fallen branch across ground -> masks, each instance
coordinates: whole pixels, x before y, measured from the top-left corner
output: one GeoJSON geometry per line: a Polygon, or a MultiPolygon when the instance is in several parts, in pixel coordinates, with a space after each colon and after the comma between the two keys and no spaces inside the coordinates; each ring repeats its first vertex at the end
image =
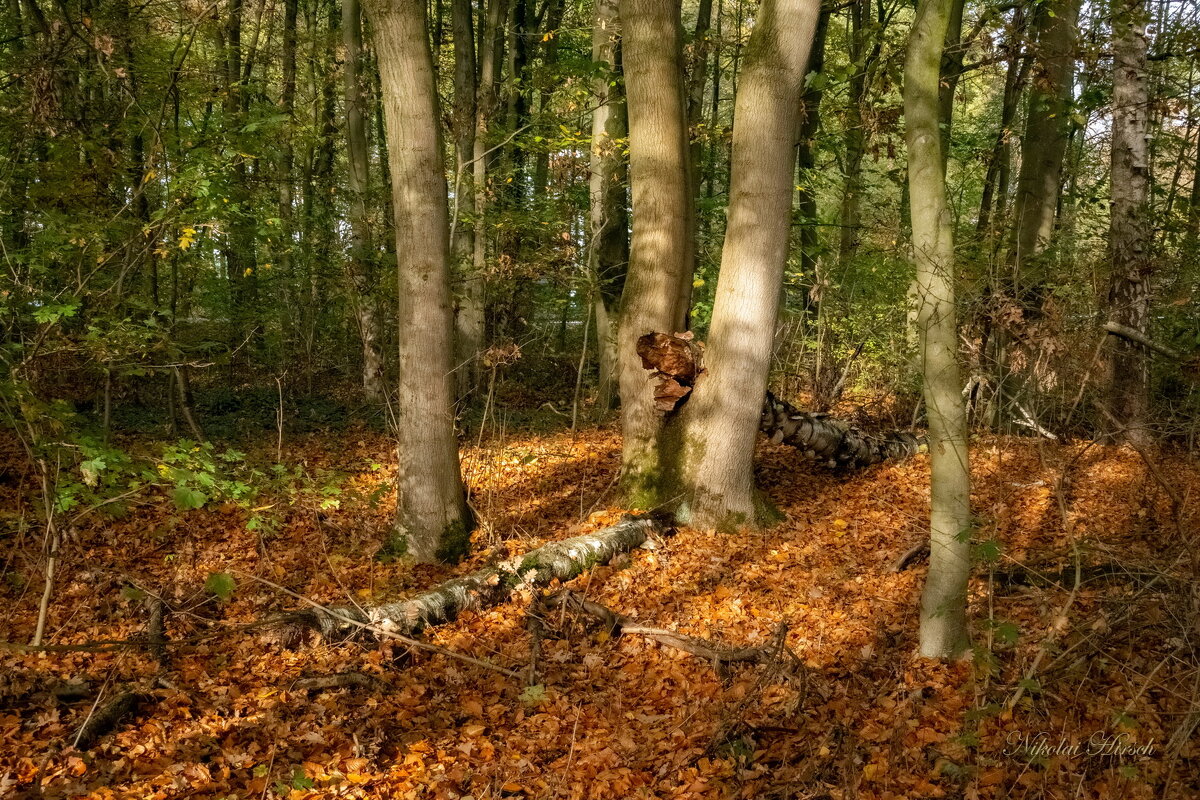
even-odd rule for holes
{"type": "Polygon", "coordinates": [[[612,636],[629,635],[647,638],[666,646],[678,649],[709,661],[718,673],[724,675],[729,664],[744,663],[771,665],[785,665],[792,675],[803,675],[803,664],[797,655],[784,644],[786,637],[786,625],[781,625],[770,645],[758,647],[731,647],[666,629],[646,626],[633,619],[587,599],[581,594],[569,589],[563,589],[544,598],[540,604],[547,609],[566,609],[592,617],[612,636]]]}
{"type": "Polygon", "coordinates": [[[281,638],[287,646],[297,647],[314,637],[324,640],[340,640],[365,630],[408,636],[420,633],[424,628],[453,621],[463,611],[485,608],[504,602],[518,588],[545,586],[554,580],[567,581],[643,544],[651,534],[664,532],[664,524],[658,518],[627,516],[615,525],[597,532],[550,543],[524,554],[446,582],[416,597],[372,607],[313,607],[284,615],[277,622],[283,633],[281,638]]]}

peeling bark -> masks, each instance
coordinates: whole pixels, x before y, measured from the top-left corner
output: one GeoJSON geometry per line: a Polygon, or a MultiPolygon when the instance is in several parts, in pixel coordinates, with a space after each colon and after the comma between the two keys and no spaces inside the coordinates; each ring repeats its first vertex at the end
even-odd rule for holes
{"type": "Polygon", "coordinates": [[[857,469],[888,460],[907,458],[927,450],[926,439],[907,432],[895,431],[874,435],[868,434],[845,422],[819,414],[804,412],[768,392],[759,429],[774,442],[787,444],[802,450],[807,457],[833,468],[844,469],[857,469]]]}
{"type": "Polygon", "coordinates": [[[597,532],[550,543],[521,555],[448,581],[416,597],[369,608],[349,607],[317,608],[294,612],[281,620],[285,628],[282,639],[287,646],[297,646],[311,636],[326,640],[346,639],[366,625],[391,633],[409,636],[420,633],[424,628],[453,621],[463,611],[485,608],[504,602],[517,588],[543,586],[555,580],[568,581],[594,566],[605,564],[618,555],[640,546],[650,535],[665,530],[657,518],[628,516],[615,525],[597,532]]]}

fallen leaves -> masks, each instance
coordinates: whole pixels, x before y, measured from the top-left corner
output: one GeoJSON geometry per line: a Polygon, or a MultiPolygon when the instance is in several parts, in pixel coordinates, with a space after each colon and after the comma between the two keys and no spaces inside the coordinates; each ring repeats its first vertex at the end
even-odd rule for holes
{"type": "MultiPolygon", "coordinates": [[[[255,621],[267,609],[293,603],[245,580],[228,592],[203,591],[210,575],[258,574],[322,601],[377,600],[411,594],[449,577],[445,568],[377,564],[370,557],[391,515],[391,498],[377,489],[390,478],[387,441],[366,439],[345,445],[314,439],[293,455],[318,468],[347,474],[341,509],[291,511],[273,537],[254,536],[233,509],[179,513],[165,505],[85,529],[55,598],[55,643],[133,637],[145,627],[141,603],[123,597],[112,564],[185,611],[170,617],[172,685],[87,754],[63,747],[92,700],[56,701],[40,687],[76,678],[120,687],[156,674],[159,665],[143,653],[2,654],[0,692],[0,787],[93,797],[631,797],[712,798],[818,794],[847,798],[1076,796],[1147,797],[1156,763],[1145,765],[1143,782],[1131,782],[1116,771],[1065,760],[1041,768],[1003,755],[1009,737],[1035,725],[1080,736],[1112,727],[1111,711],[1133,704],[1141,737],[1165,743],[1179,700],[1164,692],[1143,692],[1111,664],[1105,689],[1079,698],[1055,689],[1051,675],[1042,695],[1012,710],[978,713],[999,686],[1016,684],[1040,642],[1030,630],[1070,636],[1087,617],[1092,634],[1121,632],[1128,658],[1149,657],[1161,643],[1137,638],[1102,592],[1083,593],[1068,618],[1030,592],[994,597],[993,614],[1019,632],[987,677],[968,664],[929,664],[913,657],[922,569],[891,573],[890,563],[922,535],[928,510],[927,464],[923,457],[843,478],[809,470],[788,447],[763,446],[759,479],[789,521],[764,533],[734,536],[683,530],[653,552],[637,551],[626,566],[594,570],[571,586],[645,624],[746,646],[766,643],[780,620],[790,623],[788,642],[814,675],[804,698],[781,682],[756,688],[757,672],[740,667],[725,681],[700,660],[644,640],[580,631],[545,641],[542,682],[532,687],[446,659],[392,647],[326,646],[291,654],[244,635],[205,640],[204,633],[255,621]],[[309,691],[294,688],[301,679],[353,671],[386,681],[390,691],[335,686],[309,691]],[[720,748],[711,739],[730,711],[738,711],[739,734],[720,748]]],[[[1108,448],[1033,447],[1020,440],[995,440],[977,448],[975,504],[1004,558],[1024,561],[1063,552],[1063,532],[1054,489],[1059,465],[1077,457],[1067,518],[1088,547],[1131,557],[1160,550],[1170,502],[1157,496],[1136,455],[1108,448]]],[[[610,495],[620,446],[612,432],[592,430],[570,435],[520,436],[464,449],[464,471],[486,525],[476,536],[477,555],[460,572],[544,542],[604,527],[621,516],[610,495]]],[[[523,605],[514,603],[459,618],[429,633],[435,643],[521,671],[529,664],[523,605]]],[[[9,639],[27,636],[33,607],[14,593],[9,639]]],[[[972,586],[975,619],[987,618],[986,578],[972,586]]],[[[1194,466],[1178,464],[1170,472],[1200,488],[1194,466]]],[[[1172,616],[1160,608],[1140,619],[1161,626],[1172,616]]]]}

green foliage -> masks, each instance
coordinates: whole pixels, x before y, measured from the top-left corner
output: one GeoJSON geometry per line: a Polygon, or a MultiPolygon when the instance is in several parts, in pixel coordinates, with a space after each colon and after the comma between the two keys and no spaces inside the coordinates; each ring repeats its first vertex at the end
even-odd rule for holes
{"type": "Polygon", "coordinates": [[[206,579],[204,587],[207,592],[214,595],[223,601],[229,600],[232,596],[236,588],[236,582],[232,575],[225,573],[211,573],[206,579]]]}

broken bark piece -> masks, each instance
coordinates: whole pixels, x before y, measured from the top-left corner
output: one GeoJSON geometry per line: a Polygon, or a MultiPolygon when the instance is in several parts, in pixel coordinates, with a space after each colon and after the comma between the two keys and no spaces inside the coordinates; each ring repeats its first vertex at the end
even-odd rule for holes
{"type": "Polygon", "coordinates": [[[641,545],[651,534],[664,532],[664,525],[660,518],[627,516],[615,525],[597,532],[550,543],[524,554],[448,581],[416,597],[368,608],[351,607],[313,608],[290,613],[279,620],[284,646],[297,647],[314,637],[323,640],[345,639],[363,630],[364,624],[388,633],[413,636],[427,627],[452,622],[463,611],[485,608],[504,602],[519,588],[544,586],[555,580],[568,581],[595,566],[606,564],[612,559],[641,545]]]}
{"type": "Polygon", "coordinates": [[[759,429],[774,442],[788,444],[800,450],[809,458],[833,468],[846,469],[857,469],[888,460],[911,457],[927,449],[926,439],[907,432],[896,431],[880,434],[868,434],[845,422],[831,418],[826,415],[804,412],[767,392],[759,429]]]}
{"type": "Polygon", "coordinates": [[[315,691],[337,688],[358,688],[383,693],[389,692],[391,688],[386,682],[379,678],[362,672],[351,671],[330,675],[298,679],[293,685],[295,689],[315,691]]]}
{"type": "Polygon", "coordinates": [[[141,691],[127,691],[119,694],[105,704],[94,709],[79,728],[73,741],[74,746],[80,750],[90,749],[98,740],[116,727],[124,717],[135,712],[140,705],[152,699],[152,695],[141,691]]]}
{"type": "Polygon", "coordinates": [[[641,359],[643,368],[654,371],[653,377],[658,379],[654,392],[656,409],[668,413],[676,410],[691,391],[697,378],[704,371],[701,365],[702,345],[694,341],[694,335],[690,332],[675,334],[652,332],[638,338],[635,350],[641,359]]]}

